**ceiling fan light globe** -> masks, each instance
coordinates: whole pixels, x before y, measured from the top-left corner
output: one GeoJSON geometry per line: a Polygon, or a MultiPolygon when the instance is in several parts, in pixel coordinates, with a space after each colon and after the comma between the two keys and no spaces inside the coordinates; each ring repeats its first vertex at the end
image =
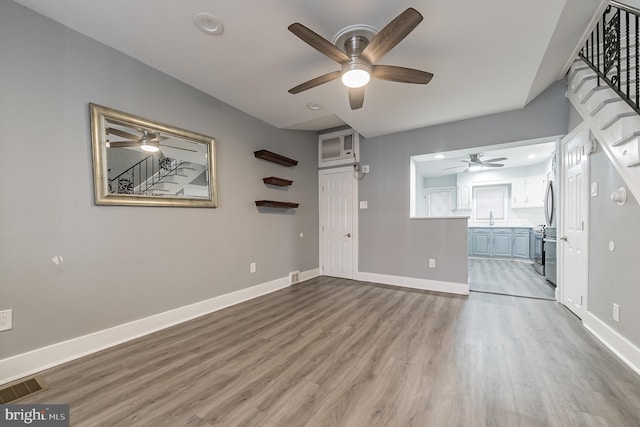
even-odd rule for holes
{"type": "Polygon", "coordinates": [[[346,87],[353,88],[359,88],[365,86],[369,81],[371,77],[371,65],[359,58],[353,58],[351,63],[343,65],[341,72],[342,72],[341,78],[342,82],[346,87]]]}
{"type": "Polygon", "coordinates": [[[359,88],[365,86],[370,80],[370,74],[365,70],[355,69],[346,71],[342,76],[342,83],[346,86],[350,88],[359,88]]]}
{"type": "Polygon", "coordinates": [[[469,167],[469,171],[473,172],[482,170],[482,166],[480,165],[472,165],[470,166],[469,167]]]}
{"type": "Polygon", "coordinates": [[[144,143],[140,146],[141,151],[142,150],[148,152],[154,153],[159,151],[159,147],[158,147],[155,145],[144,143]]]}

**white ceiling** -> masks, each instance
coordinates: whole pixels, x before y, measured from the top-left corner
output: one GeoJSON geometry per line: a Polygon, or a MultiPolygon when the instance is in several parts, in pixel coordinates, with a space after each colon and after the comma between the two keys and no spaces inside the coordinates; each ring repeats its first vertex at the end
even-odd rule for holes
{"type": "Polygon", "coordinates": [[[480,160],[484,161],[505,156],[507,160],[496,162],[505,165],[500,168],[487,169],[495,171],[513,168],[531,166],[549,161],[556,150],[556,138],[549,138],[533,141],[527,141],[461,150],[417,156],[411,158],[415,162],[417,174],[426,177],[434,177],[462,173],[482,173],[478,172],[465,171],[467,164],[462,162],[469,159],[469,154],[481,154],[480,160]],[[445,158],[437,159],[436,154],[444,154],[445,158]],[[456,169],[447,169],[454,167],[456,169]]]}
{"type": "Polygon", "coordinates": [[[390,2],[386,0],[262,0],[258,1],[238,0],[15,0],[17,2],[133,57],[278,128],[322,130],[346,123],[366,137],[370,137],[523,107],[563,74],[592,18],[605,2],[601,0],[489,0],[481,1],[422,0],[390,2]],[[349,108],[346,88],[337,80],[296,95],[288,94],[287,89],[312,78],[339,69],[337,65],[286,30],[291,23],[300,22],[330,41],[341,28],[355,24],[368,24],[379,30],[408,7],[415,7],[424,17],[424,21],[378,63],[421,69],[436,74],[427,86],[373,81],[366,87],[364,107],[353,112],[349,108]],[[224,34],[214,37],[197,30],[191,20],[199,12],[211,13],[224,23],[224,34]],[[319,102],[323,108],[314,112],[306,108],[308,102],[319,102]]]}

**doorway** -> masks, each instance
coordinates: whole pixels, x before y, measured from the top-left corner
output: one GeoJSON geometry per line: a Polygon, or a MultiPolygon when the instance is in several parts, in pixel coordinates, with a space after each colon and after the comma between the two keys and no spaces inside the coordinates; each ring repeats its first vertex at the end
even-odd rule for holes
{"type": "Polygon", "coordinates": [[[588,263],[588,222],[589,170],[589,147],[590,131],[583,123],[562,140],[562,175],[563,189],[561,223],[560,250],[561,302],[582,319],[587,303],[588,263]]]}
{"type": "Polygon", "coordinates": [[[322,275],[351,279],[357,271],[358,247],[357,228],[357,180],[352,166],[321,170],[319,170],[320,238],[320,269],[322,275]]]}

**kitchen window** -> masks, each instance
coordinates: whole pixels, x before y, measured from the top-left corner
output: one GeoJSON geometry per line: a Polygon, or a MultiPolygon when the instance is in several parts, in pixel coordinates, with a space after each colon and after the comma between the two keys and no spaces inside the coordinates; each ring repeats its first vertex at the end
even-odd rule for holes
{"type": "Polygon", "coordinates": [[[474,201],[475,220],[507,220],[507,209],[509,197],[509,189],[508,185],[496,185],[492,186],[473,186],[474,201]]]}

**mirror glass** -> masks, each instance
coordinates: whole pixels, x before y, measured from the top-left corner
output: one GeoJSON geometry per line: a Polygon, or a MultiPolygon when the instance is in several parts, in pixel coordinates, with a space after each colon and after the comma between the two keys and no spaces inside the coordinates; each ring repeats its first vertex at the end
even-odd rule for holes
{"type": "Polygon", "coordinates": [[[217,192],[215,174],[215,142],[213,138],[91,103],[91,116],[95,203],[101,205],[186,206],[193,207],[217,207],[217,192]]]}

